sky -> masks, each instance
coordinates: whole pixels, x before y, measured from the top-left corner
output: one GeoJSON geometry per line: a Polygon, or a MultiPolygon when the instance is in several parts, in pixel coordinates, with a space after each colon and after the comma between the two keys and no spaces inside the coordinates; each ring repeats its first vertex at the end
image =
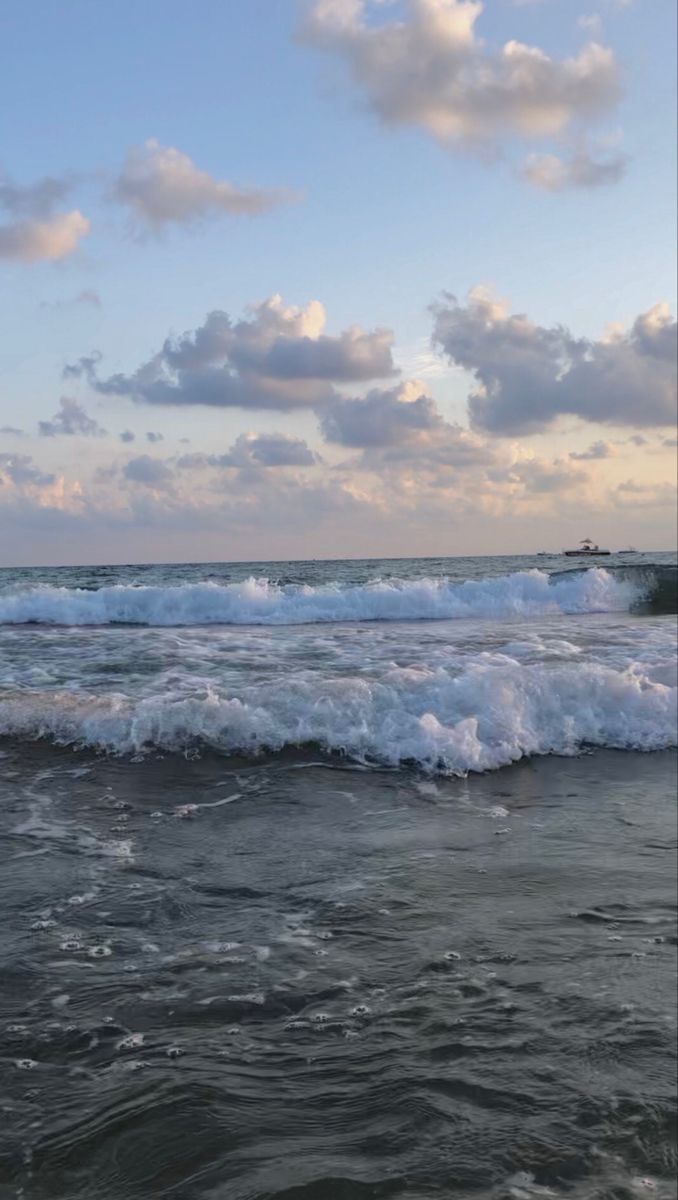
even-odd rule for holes
{"type": "Polygon", "coordinates": [[[195,0],[93,5],[90,0],[4,0],[0,17],[0,468],[0,565],[519,553],[559,549],[587,537],[616,548],[669,549],[676,539],[675,0],[195,0]]]}

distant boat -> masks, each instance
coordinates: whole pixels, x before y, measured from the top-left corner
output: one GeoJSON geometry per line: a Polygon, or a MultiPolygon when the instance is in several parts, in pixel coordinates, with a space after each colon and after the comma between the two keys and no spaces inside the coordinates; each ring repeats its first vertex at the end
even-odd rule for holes
{"type": "Polygon", "coordinates": [[[540,551],[541,552],[537,552],[537,557],[552,557],[553,553],[552,552],[540,551]]]}
{"type": "Polygon", "coordinates": [[[629,548],[617,551],[619,555],[634,555],[640,553],[636,548],[630,547],[629,548]]]}
{"type": "Polygon", "coordinates": [[[592,540],[588,538],[581,541],[579,549],[574,549],[564,550],[563,554],[568,557],[589,557],[608,556],[611,554],[610,550],[601,548],[596,544],[591,541],[592,540]]]}

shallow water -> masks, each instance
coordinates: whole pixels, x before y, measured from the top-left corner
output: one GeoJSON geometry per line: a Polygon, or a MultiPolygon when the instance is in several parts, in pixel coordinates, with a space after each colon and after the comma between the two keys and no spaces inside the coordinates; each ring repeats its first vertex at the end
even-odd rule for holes
{"type": "Polygon", "coordinates": [[[436,780],[405,771],[365,771],[338,760],[320,763],[284,755],[255,763],[207,757],[197,760],[113,761],[51,748],[9,745],[2,761],[2,987],[3,1130],[0,1142],[0,1196],[37,1200],[123,1200],[128,1198],[350,1200],[369,1198],[570,1196],[608,1198],[675,1195],[675,760],[670,753],[643,755],[606,751],[578,758],[532,760],[490,775],[436,780]]]}

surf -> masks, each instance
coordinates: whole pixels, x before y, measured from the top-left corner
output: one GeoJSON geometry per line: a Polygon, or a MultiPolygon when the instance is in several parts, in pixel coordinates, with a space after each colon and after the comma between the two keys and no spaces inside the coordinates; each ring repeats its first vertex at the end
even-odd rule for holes
{"type": "Polygon", "coordinates": [[[207,625],[290,625],[341,622],[452,620],[470,618],[526,618],[554,614],[644,611],[676,612],[676,568],[643,566],[639,567],[603,568],[599,567],[550,573],[535,569],[460,582],[444,576],[415,579],[376,579],[368,584],[349,585],[336,582],[319,585],[283,584],[261,577],[223,584],[209,581],[168,585],[115,584],[91,589],[42,585],[17,588],[0,594],[0,624],[84,626],[133,625],[165,627],[207,625]]]}
{"type": "Polygon", "coordinates": [[[526,665],[504,656],[494,662],[481,654],[458,674],[441,668],[391,666],[372,679],[353,675],[330,678],[299,676],[229,691],[214,685],[136,698],[119,693],[7,690],[0,694],[0,735],[25,740],[42,740],[119,755],[147,754],[154,751],[184,754],[209,749],[228,755],[254,756],[297,748],[312,748],[368,764],[395,766],[411,764],[428,771],[456,775],[496,769],[532,755],[575,754],[589,746],[636,750],[659,750],[676,745],[676,688],[652,679],[640,662],[621,670],[597,664],[526,665]]]}

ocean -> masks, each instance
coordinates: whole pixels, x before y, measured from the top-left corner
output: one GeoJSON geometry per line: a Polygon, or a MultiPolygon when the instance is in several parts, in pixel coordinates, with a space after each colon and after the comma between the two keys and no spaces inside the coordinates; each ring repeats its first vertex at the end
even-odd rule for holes
{"type": "Polygon", "coordinates": [[[676,557],[659,552],[586,562],[556,556],[3,569],[0,573],[0,833],[2,844],[0,955],[0,1200],[522,1200],[538,1197],[615,1200],[676,1196],[676,557]]]}

